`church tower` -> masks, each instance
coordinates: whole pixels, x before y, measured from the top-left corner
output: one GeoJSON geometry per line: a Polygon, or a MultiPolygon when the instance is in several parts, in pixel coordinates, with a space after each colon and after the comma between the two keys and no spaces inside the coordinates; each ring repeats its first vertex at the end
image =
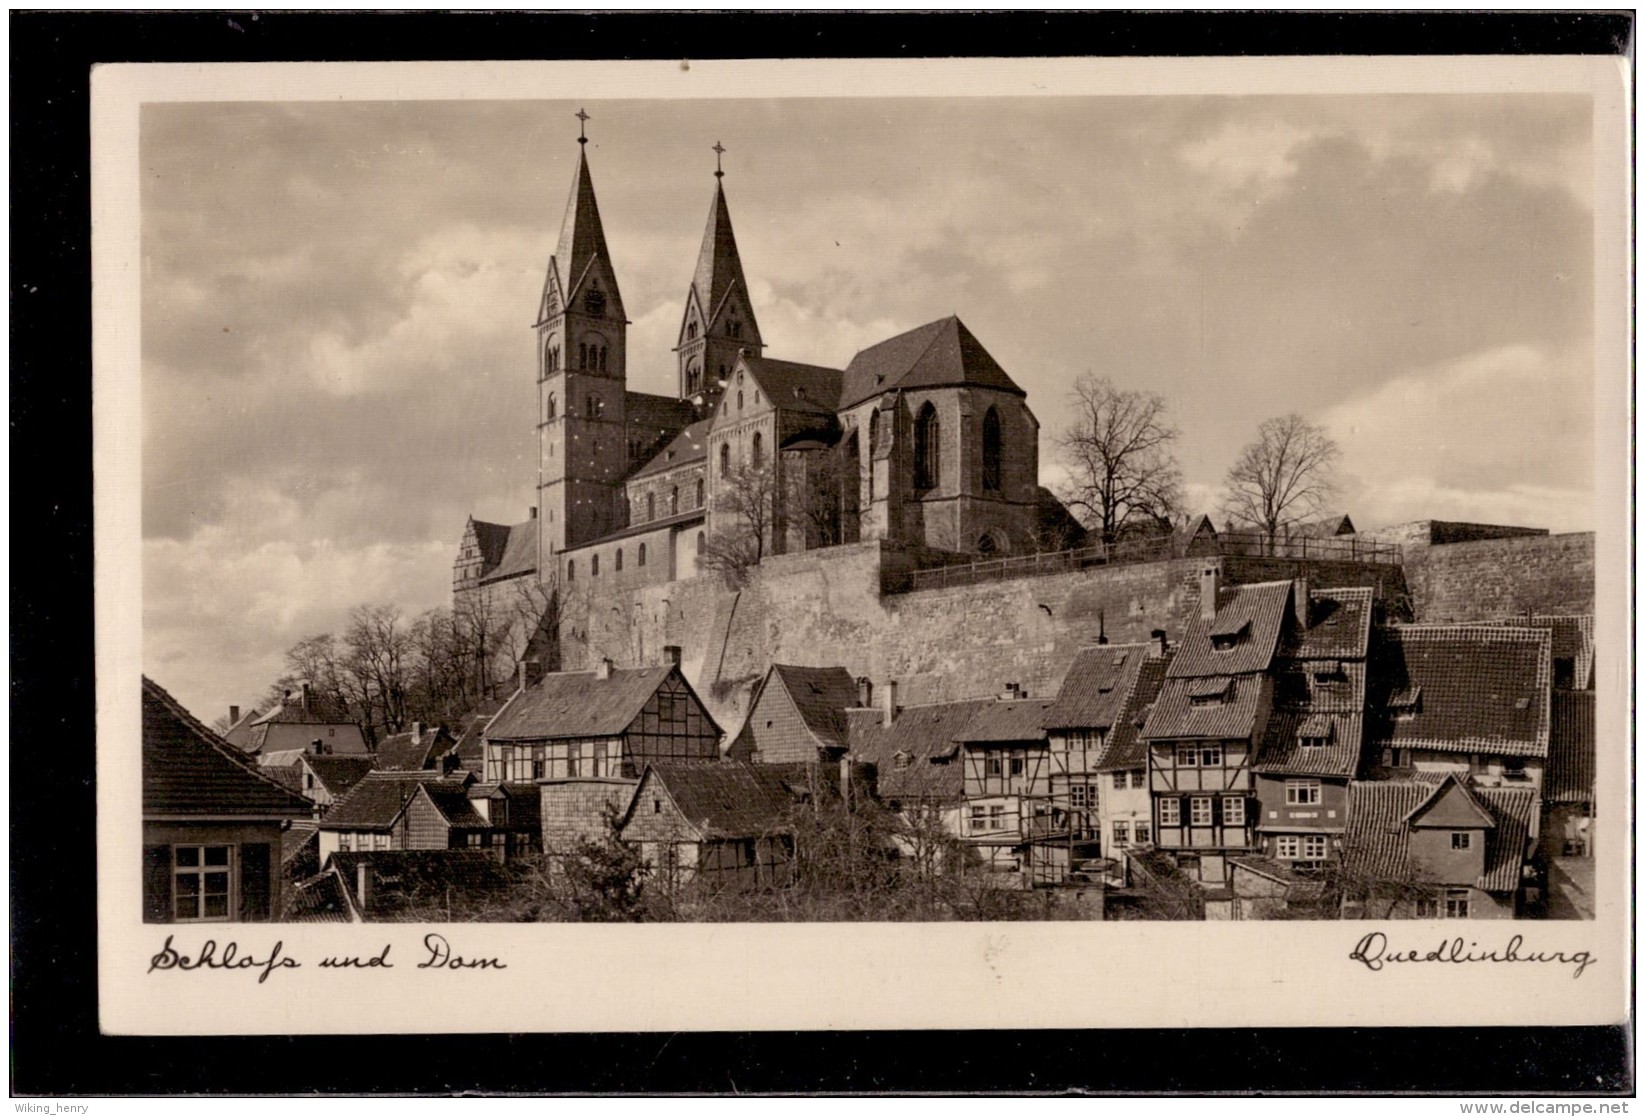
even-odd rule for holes
{"type": "MultiPolygon", "coordinates": [[[[553,556],[618,528],[621,483],[625,474],[626,317],[602,227],[586,155],[586,131],[582,131],[577,165],[558,245],[550,260],[536,323],[539,395],[539,570],[554,570],[553,556]]],[[[580,110],[577,116],[585,129],[588,115],[580,110]]]]}
{"type": "Polygon", "coordinates": [[[737,248],[723,188],[724,172],[718,161],[725,149],[716,142],[716,187],[692,283],[688,290],[677,348],[680,396],[698,403],[698,414],[706,414],[715,405],[738,356],[745,348],[750,356],[758,356],[763,346],[737,248]]]}

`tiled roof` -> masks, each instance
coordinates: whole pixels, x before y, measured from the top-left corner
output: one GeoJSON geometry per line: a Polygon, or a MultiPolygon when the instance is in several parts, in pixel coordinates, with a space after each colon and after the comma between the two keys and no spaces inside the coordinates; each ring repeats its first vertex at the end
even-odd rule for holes
{"type": "Polygon", "coordinates": [[[1130,693],[1120,714],[1108,736],[1097,765],[1099,771],[1127,770],[1146,767],[1148,758],[1147,748],[1142,735],[1142,727],[1164,684],[1169,662],[1168,658],[1149,658],[1142,664],[1130,693]]]}
{"type": "Polygon", "coordinates": [[[336,799],[344,796],[376,766],[372,757],[320,755],[304,757],[304,761],[313,772],[318,782],[336,799]]]}
{"type": "Polygon", "coordinates": [[[646,463],[636,470],[630,479],[637,479],[661,473],[700,461],[706,460],[706,440],[713,419],[704,419],[687,426],[646,463]]]}
{"type": "Polygon", "coordinates": [[[1367,587],[1310,590],[1309,628],[1295,633],[1292,646],[1282,649],[1281,654],[1296,659],[1363,659],[1367,656],[1373,609],[1373,590],[1367,587]]]}
{"type": "Polygon", "coordinates": [[[1373,731],[1377,746],[1416,747],[1449,751],[1544,757],[1548,756],[1551,663],[1548,631],[1477,625],[1399,626],[1383,630],[1373,662],[1370,702],[1372,714],[1385,711],[1394,697],[1419,691],[1413,714],[1378,718],[1373,731]]]}
{"type": "Polygon", "coordinates": [[[170,694],[145,676],[142,681],[142,731],[143,811],[146,816],[194,816],[232,819],[237,817],[302,819],[310,817],[313,809],[308,801],[247,761],[243,755],[187,712],[170,694]]]}
{"type": "Polygon", "coordinates": [[[388,830],[421,783],[442,782],[459,787],[466,787],[466,778],[448,778],[435,771],[373,771],[358,782],[341,801],[334,803],[320,824],[322,829],[359,829],[388,830]]]}
{"type": "Polygon", "coordinates": [[[1195,705],[1189,693],[1190,679],[1171,678],[1168,669],[1167,678],[1142,730],[1144,739],[1249,739],[1256,732],[1265,680],[1261,675],[1242,675],[1230,678],[1232,696],[1224,702],[1195,705]]]}
{"type": "Polygon", "coordinates": [[[340,879],[335,873],[325,872],[296,883],[289,894],[286,907],[281,916],[281,922],[314,923],[352,923],[350,907],[340,879]]]}
{"type": "Polygon", "coordinates": [[[1493,828],[1495,824],[1490,812],[1474,795],[1467,781],[1451,772],[1447,778],[1432,786],[1427,796],[1407,814],[1405,821],[1415,828],[1469,828],[1474,827],[1493,828]]]}
{"type": "Polygon", "coordinates": [[[699,507],[686,510],[676,515],[660,516],[656,519],[629,525],[578,545],[575,549],[565,552],[573,557],[589,549],[627,538],[668,528],[702,522],[706,517],[706,508],[699,507]]]}
{"type": "Polygon", "coordinates": [[[292,691],[284,700],[257,717],[252,723],[253,727],[277,724],[351,725],[355,723],[341,703],[333,698],[311,691],[308,704],[305,710],[300,691],[292,691]]]}
{"type": "Polygon", "coordinates": [[[904,333],[858,352],[844,371],[839,408],[847,409],[887,391],[967,384],[997,388],[1018,395],[1025,395],[957,317],[950,316],[904,333]]]}
{"type": "Polygon", "coordinates": [[[993,699],[977,699],[899,708],[890,727],[885,727],[881,710],[856,709],[846,712],[852,758],[876,766],[878,794],[884,799],[908,799],[921,798],[948,801],[959,798],[962,788],[962,764],[957,760],[958,746],[955,739],[981,708],[992,704],[993,699]],[[907,753],[907,766],[897,768],[897,753],[907,753]]]}
{"type": "Polygon", "coordinates": [[[493,719],[484,736],[489,740],[535,740],[581,737],[606,737],[622,735],[673,670],[671,664],[640,668],[612,668],[607,679],[598,679],[594,671],[551,673],[513,697],[493,719]]]}
{"type": "Polygon", "coordinates": [[[1486,891],[1501,892],[1512,891],[1518,887],[1527,853],[1527,846],[1533,815],[1537,808],[1535,792],[1529,788],[1481,788],[1474,791],[1475,796],[1491,810],[1497,825],[1487,838],[1487,861],[1485,870],[1476,885],[1486,891]]]}
{"type": "Polygon", "coordinates": [[[722,186],[717,180],[715,193],[693,277],[692,287],[705,322],[712,326],[724,301],[733,290],[741,289],[746,299],[748,291],[735,241],[734,233],[722,186]]]}
{"type": "Polygon", "coordinates": [[[1362,713],[1366,705],[1367,664],[1362,660],[1283,660],[1277,660],[1271,674],[1274,684],[1274,702],[1276,706],[1302,708],[1323,712],[1348,713],[1362,713]]]}
{"type": "Polygon", "coordinates": [[[1260,854],[1246,854],[1229,858],[1231,864],[1246,869],[1270,880],[1287,886],[1284,898],[1291,902],[1309,902],[1319,899],[1324,890],[1324,882],[1300,876],[1289,863],[1260,854]]]}
{"type": "Polygon", "coordinates": [[[306,850],[317,847],[317,827],[311,822],[295,822],[281,834],[280,860],[282,864],[287,864],[303,854],[306,850]]]}
{"type": "Polygon", "coordinates": [[[301,794],[304,782],[303,777],[304,773],[300,768],[294,765],[284,765],[280,766],[264,766],[260,768],[262,774],[271,778],[288,789],[301,794]]]}
{"type": "Polygon", "coordinates": [[[1104,645],[1080,649],[1069,669],[1055,700],[1046,712],[1044,726],[1047,730],[1063,728],[1107,730],[1114,726],[1131,692],[1139,671],[1154,644],[1126,644],[1122,645],[1104,645]]]}
{"type": "Polygon", "coordinates": [[[509,527],[506,542],[497,564],[489,569],[482,569],[481,584],[500,581],[536,571],[538,564],[538,544],[539,524],[534,518],[509,527]]]}
{"type": "Polygon", "coordinates": [[[470,518],[482,564],[482,572],[488,572],[500,562],[507,547],[512,526],[475,520],[470,518]]]}
{"type": "Polygon", "coordinates": [[[780,410],[834,416],[838,406],[844,372],[838,369],[769,358],[745,357],[742,362],[757,381],[774,407],[780,410]]]}
{"type": "Polygon", "coordinates": [[[255,762],[260,769],[268,769],[288,767],[298,764],[310,750],[302,748],[280,750],[269,752],[259,752],[255,758],[255,762]]]}
{"type": "Polygon", "coordinates": [[[376,751],[377,767],[388,770],[415,770],[432,766],[437,757],[447,751],[452,743],[451,735],[442,727],[424,729],[419,736],[410,731],[384,737],[378,744],[376,751]]]}
{"type": "MultiPolygon", "coordinates": [[[[1409,861],[1409,842],[1412,831],[1406,818],[1436,794],[1435,785],[1414,781],[1363,781],[1349,784],[1348,817],[1343,856],[1349,870],[1380,879],[1403,880],[1414,871],[1409,861]]],[[[1485,830],[1486,854],[1484,871],[1474,882],[1437,882],[1458,884],[1469,883],[1488,892],[1507,892],[1517,889],[1526,853],[1531,814],[1535,807],[1535,794],[1530,788],[1470,788],[1470,797],[1488,810],[1495,825],[1485,830]]]]}
{"type": "Polygon", "coordinates": [[[465,766],[477,765],[483,761],[484,746],[483,737],[491,719],[508,701],[508,695],[485,700],[474,710],[460,718],[458,724],[463,727],[453,750],[465,766]]]}
{"type": "Polygon", "coordinates": [[[510,885],[510,873],[488,853],[475,850],[441,849],[333,853],[326,868],[337,877],[353,911],[360,911],[356,888],[359,868],[364,865],[369,878],[367,907],[361,913],[367,921],[423,921],[446,910],[448,902],[454,909],[505,901],[510,885]]]}
{"type": "Polygon", "coordinates": [[[1214,620],[1208,622],[1196,610],[1186,629],[1168,675],[1172,679],[1212,675],[1230,675],[1266,671],[1273,660],[1289,609],[1292,583],[1286,581],[1229,587],[1218,592],[1218,608],[1214,620]],[[1226,651],[1215,650],[1210,637],[1213,631],[1242,634],[1238,644],[1226,651]]]}
{"type": "Polygon", "coordinates": [[[1551,802],[1589,802],[1595,798],[1596,762],[1595,695],[1593,691],[1554,691],[1552,695],[1551,731],[1549,753],[1543,781],[1543,794],[1551,802]]]}
{"type": "Polygon", "coordinates": [[[1573,661],[1575,672],[1574,689],[1591,689],[1593,685],[1594,641],[1594,618],[1592,614],[1572,615],[1538,615],[1528,617],[1512,618],[1497,622],[1507,626],[1546,629],[1552,633],[1551,655],[1555,659],[1569,659],[1573,661]]]}
{"type": "Polygon", "coordinates": [[[1353,776],[1357,773],[1363,742],[1363,717],[1357,714],[1315,713],[1298,710],[1276,710],[1269,717],[1253,768],[1258,773],[1309,775],[1353,776]],[[1302,747],[1301,740],[1304,728],[1317,732],[1328,722],[1331,727],[1326,747],[1302,747]]]}
{"type": "Polygon", "coordinates": [[[484,829],[488,827],[488,821],[477,812],[470,802],[467,787],[446,783],[424,783],[419,785],[419,793],[425,796],[450,827],[457,829],[484,829]]]}
{"type": "Polygon", "coordinates": [[[857,692],[854,680],[843,667],[818,668],[773,664],[770,671],[788,693],[806,726],[825,746],[844,747],[849,745],[845,711],[857,704],[857,692]]]}
{"type": "Polygon", "coordinates": [[[638,438],[644,447],[661,446],[693,423],[696,418],[695,406],[689,401],[672,396],[625,391],[624,400],[626,427],[629,435],[638,438]]]}
{"type": "Polygon", "coordinates": [[[980,708],[955,739],[967,743],[1006,743],[1028,741],[1044,741],[1046,734],[1043,725],[1047,711],[1055,700],[1049,699],[1000,699],[989,703],[980,708]]]}
{"type": "Polygon", "coordinates": [[[633,801],[638,804],[648,778],[662,782],[679,810],[704,838],[747,838],[783,831],[789,827],[789,814],[795,800],[782,774],[771,766],[724,760],[705,762],[651,762],[633,801]]]}

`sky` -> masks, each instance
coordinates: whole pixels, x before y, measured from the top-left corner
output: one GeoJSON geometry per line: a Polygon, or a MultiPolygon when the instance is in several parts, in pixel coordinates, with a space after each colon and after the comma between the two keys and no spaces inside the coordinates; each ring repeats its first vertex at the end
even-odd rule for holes
{"type": "MultiPolygon", "coordinates": [[[[1041,423],[1042,481],[1059,480],[1054,443],[1073,381],[1087,372],[1164,395],[1182,432],[1177,449],[1194,510],[1213,511],[1223,476],[1263,419],[1297,410],[1341,443],[1340,505],[1362,529],[1425,517],[1511,523],[1568,531],[1593,529],[1593,159],[1589,100],[1582,95],[1357,95],[588,102],[588,157],[626,309],[631,389],[673,394],[673,346],[713,191],[714,142],[723,142],[726,194],[767,355],[842,368],[861,347],[956,313],[1022,387],[1041,423]]],[[[263,694],[297,639],[341,628],[352,605],[389,601],[411,615],[450,603],[451,564],[468,515],[508,524],[526,518],[536,477],[533,318],[576,164],[576,101],[145,104],[141,120],[144,670],[207,720],[263,694]]]]}

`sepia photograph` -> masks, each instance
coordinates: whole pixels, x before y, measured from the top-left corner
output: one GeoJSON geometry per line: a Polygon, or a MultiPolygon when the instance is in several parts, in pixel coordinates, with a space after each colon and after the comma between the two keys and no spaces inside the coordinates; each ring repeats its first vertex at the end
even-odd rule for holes
{"type": "Polygon", "coordinates": [[[1538,88],[1506,81],[1184,84],[1181,71],[1080,92],[1024,68],[966,90],[964,68],[865,83],[722,80],[707,97],[604,63],[628,85],[525,70],[510,92],[389,80],[353,98],[188,82],[123,104],[124,277],[127,461],[139,620],[120,710],[139,710],[99,842],[148,984],[239,959],[274,985],[304,932],[356,935],[367,968],[370,924],[418,925],[395,954],[437,968],[508,966],[496,924],[562,924],[544,935],[818,923],[938,943],[942,924],[1019,937],[1034,923],[1096,951],[1140,933],[1324,943],[1343,974],[1388,985],[1495,962],[1591,989],[1596,1023],[1620,994],[1622,957],[1558,930],[1624,916],[1631,762],[1618,508],[1627,455],[1603,444],[1597,417],[1618,401],[1617,331],[1625,331],[1621,177],[1605,178],[1622,118],[1603,71],[1538,88]]]}

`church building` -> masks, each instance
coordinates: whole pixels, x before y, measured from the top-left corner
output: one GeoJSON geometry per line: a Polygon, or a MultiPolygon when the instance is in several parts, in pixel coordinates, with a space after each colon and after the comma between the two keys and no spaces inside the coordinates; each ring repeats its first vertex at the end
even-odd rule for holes
{"type": "Polygon", "coordinates": [[[719,167],[706,228],[683,303],[677,346],[677,394],[662,396],[628,390],[625,305],[601,221],[583,135],[557,249],[549,261],[536,319],[539,448],[538,502],[528,521],[508,526],[469,519],[453,574],[456,595],[527,580],[599,592],[694,577],[705,546],[717,533],[751,532],[750,492],[756,492],[761,556],[876,539],[932,551],[989,555],[1030,549],[1039,510],[1037,424],[1022,390],[956,316],[931,322],[864,349],[841,368],[768,357],[734,234],[719,167]]]}

